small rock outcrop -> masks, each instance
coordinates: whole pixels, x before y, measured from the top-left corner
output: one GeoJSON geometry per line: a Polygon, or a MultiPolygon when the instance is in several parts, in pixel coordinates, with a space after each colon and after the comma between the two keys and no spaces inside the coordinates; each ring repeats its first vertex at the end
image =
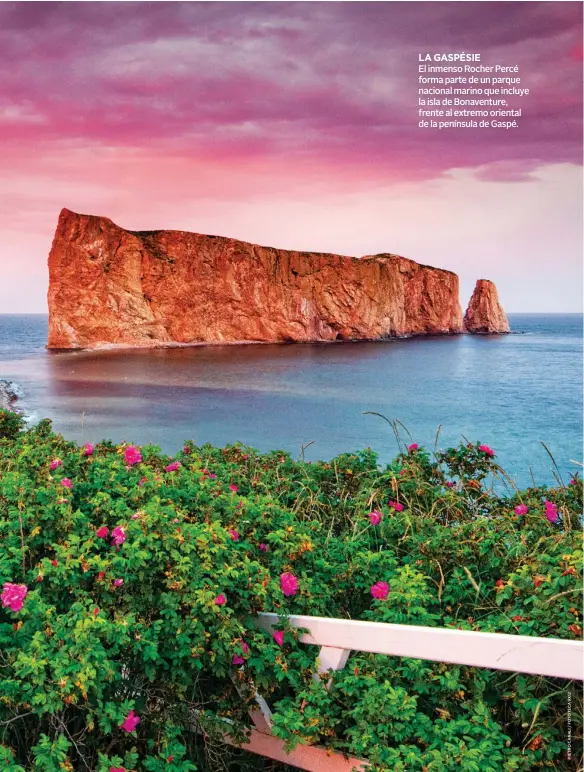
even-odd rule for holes
{"type": "Polygon", "coordinates": [[[510,332],[510,327],[504,311],[499,301],[497,290],[494,284],[490,280],[481,279],[477,281],[472,297],[464,317],[464,328],[467,332],[475,334],[498,334],[510,332]]]}
{"type": "Polygon", "coordinates": [[[221,237],[178,231],[127,231],[106,218],[62,210],[49,257],[49,348],[93,348],[103,346],[150,346],[203,343],[268,342],[299,342],[378,339],[400,336],[463,333],[458,276],[452,272],[422,265],[394,254],[382,254],[360,258],[276,249],[221,237]]]}
{"type": "Polygon", "coordinates": [[[16,412],[16,403],[20,396],[20,390],[17,384],[11,381],[3,379],[0,379],[0,409],[16,412]]]}

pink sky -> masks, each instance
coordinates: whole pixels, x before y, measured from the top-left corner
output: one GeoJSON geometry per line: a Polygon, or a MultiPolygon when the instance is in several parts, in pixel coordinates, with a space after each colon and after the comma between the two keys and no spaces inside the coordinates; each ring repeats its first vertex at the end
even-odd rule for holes
{"type": "Polygon", "coordinates": [[[0,313],[46,311],[46,260],[60,208],[108,216],[129,229],[173,228],[230,236],[279,247],[360,255],[391,251],[459,273],[464,306],[477,277],[495,280],[506,311],[577,311],[581,309],[582,199],[582,5],[577,2],[448,2],[108,3],[0,2],[0,234],[0,313]],[[531,95],[524,100],[521,127],[513,131],[489,129],[431,133],[417,128],[418,52],[480,51],[484,63],[518,64],[531,95]]]}

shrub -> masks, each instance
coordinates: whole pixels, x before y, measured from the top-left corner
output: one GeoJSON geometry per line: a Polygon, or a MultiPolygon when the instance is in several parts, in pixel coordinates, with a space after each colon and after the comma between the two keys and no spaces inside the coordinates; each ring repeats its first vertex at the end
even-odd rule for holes
{"type": "Polygon", "coordinates": [[[477,443],[432,456],[416,447],[381,469],[373,451],[342,455],[329,462],[305,463],[278,451],[263,455],[239,445],[221,449],[189,443],[171,460],[153,446],[77,445],[53,433],[47,420],[27,430],[0,412],[0,448],[0,759],[6,770],[137,770],[194,771],[197,737],[191,730],[195,715],[206,739],[216,740],[227,718],[242,739],[256,685],[274,710],[274,732],[291,747],[300,742],[319,742],[349,754],[369,758],[378,770],[486,770],[577,769],[581,698],[572,682],[354,652],[346,668],[334,675],[330,691],[314,679],[317,651],[300,645],[285,616],[294,613],[575,639],[581,637],[580,599],[582,553],[579,541],[582,481],[551,489],[498,492],[486,484],[497,469],[494,456],[477,443]],[[255,627],[254,617],[262,609],[282,616],[281,634],[273,637],[255,627]],[[567,759],[567,695],[572,709],[572,759],[567,759]]]}

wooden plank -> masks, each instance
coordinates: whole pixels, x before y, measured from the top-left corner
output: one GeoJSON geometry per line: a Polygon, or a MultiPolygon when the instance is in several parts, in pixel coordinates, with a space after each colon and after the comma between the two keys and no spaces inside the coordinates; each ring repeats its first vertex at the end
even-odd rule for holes
{"type": "Polygon", "coordinates": [[[367,761],[353,757],[346,758],[338,752],[332,752],[321,746],[313,746],[299,745],[288,754],[285,749],[283,740],[256,730],[252,728],[248,741],[240,745],[236,743],[227,732],[223,737],[224,741],[228,744],[309,772],[350,772],[355,768],[359,770],[366,770],[369,766],[367,761]]]}
{"type": "MultiPolygon", "coordinates": [[[[472,666],[570,679],[584,680],[584,644],[580,641],[447,629],[294,615],[288,618],[292,627],[309,629],[311,634],[303,634],[300,639],[304,643],[328,647],[472,666]]],[[[272,613],[259,613],[257,621],[259,627],[269,632],[280,623],[279,617],[272,613]]]]}
{"type": "MultiPolygon", "coordinates": [[[[313,673],[313,679],[317,682],[321,680],[320,675],[328,673],[331,670],[337,671],[342,670],[345,666],[350,654],[350,650],[339,648],[324,646],[320,650],[318,658],[319,665],[317,673],[313,673]]],[[[332,682],[332,678],[326,683],[326,690],[330,689],[332,682]]]]}

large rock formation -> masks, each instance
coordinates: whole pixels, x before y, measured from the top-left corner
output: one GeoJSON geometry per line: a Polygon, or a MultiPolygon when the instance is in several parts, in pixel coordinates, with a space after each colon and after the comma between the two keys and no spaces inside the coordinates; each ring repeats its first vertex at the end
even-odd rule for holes
{"type": "Polygon", "coordinates": [[[510,329],[506,315],[499,301],[497,290],[494,284],[488,280],[481,279],[477,281],[474,291],[464,317],[464,327],[466,331],[475,334],[508,333],[510,329]]]}
{"type": "Polygon", "coordinates": [[[328,254],[279,250],[226,238],[176,231],[129,232],[106,218],[77,214],[65,209],[61,213],[49,258],[49,348],[89,348],[107,345],[148,346],[196,343],[269,342],[297,342],[372,339],[411,335],[463,333],[462,315],[458,297],[459,278],[452,272],[425,266],[391,253],[357,258],[328,254]]]}

